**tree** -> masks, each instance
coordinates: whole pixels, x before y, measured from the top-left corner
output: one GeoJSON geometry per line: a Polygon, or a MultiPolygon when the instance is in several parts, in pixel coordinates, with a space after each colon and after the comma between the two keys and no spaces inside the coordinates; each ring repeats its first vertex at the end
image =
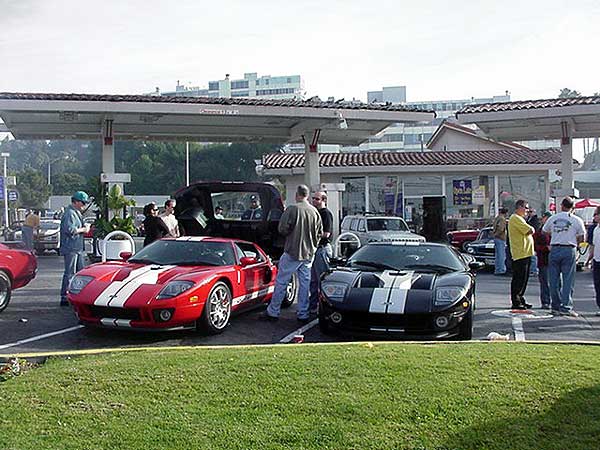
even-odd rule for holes
{"type": "Polygon", "coordinates": [[[86,183],[86,179],[81,175],[77,173],[60,173],[52,178],[52,195],[70,195],[74,192],[83,189],[86,183]]]}
{"type": "Polygon", "coordinates": [[[26,207],[35,208],[43,208],[51,193],[51,188],[47,183],[47,181],[41,172],[30,168],[27,168],[16,174],[17,184],[17,189],[20,195],[20,203],[26,207]]]}

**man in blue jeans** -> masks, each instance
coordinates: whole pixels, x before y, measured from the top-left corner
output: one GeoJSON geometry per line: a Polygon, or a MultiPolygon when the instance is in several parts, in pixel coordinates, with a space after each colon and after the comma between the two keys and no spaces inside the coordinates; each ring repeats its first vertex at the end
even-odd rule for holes
{"type": "Polygon", "coordinates": [[[585,229],[582,219],[571,213],[575,203],[571,197],[565,197],[561,204],[561,212],[549,218],[542,228],[543,232],[550,234],[551,238],[550,242],[549,269],[549,278],[552,314],[577,317],[580,315],[573,310],[572,292],[575,278],[577,245],[585,239],[585,229]]]}
{"type": "Polygon", "coordinates": [[[312,261],[320,238],[322,234],[322,224],[320,216],[316,208],[308,203],[309,190],[307,186],[301,185],[297,187],[296,198],[296,204],[288,207],[281,216],[278,227],[279,233],[286,237],[283,255],[279,261],[273,296],[266,311],[259,316],[259,320],[277,321],[280,314],[281,304],[284,298],[289,284],[294,273],[298,275],[299,288],[298,293],[297,320],[302,323],[309,323],[309,289],[312,261]]]}
{"type": "Polygon", "coordinates": [[[85,252],[84,241],[84,234],[89,231],[90,224],[83,224],[82,212],[86,204],[89,203],[89,196],[84,191],[79,191],[74,193],[71,199],[71,204],[67,207],[61,220],[60,231],[60,253],[64,259],[64,272],[62,281],[60,306],[68,306],[67,293],[69,284],[75,273],[83,269],[84,265],[85,252]]]}
{"type": "Polygon", "coordinates": [[[502,275],[506,274],[506,248],[507,220],[506,216],[507,212],[507,209],[502,207],[503,208],[499,208],[498,215],[494,220],[493,225],[494,246],[495,258],[495,266],[494,275],[502,275]]]}

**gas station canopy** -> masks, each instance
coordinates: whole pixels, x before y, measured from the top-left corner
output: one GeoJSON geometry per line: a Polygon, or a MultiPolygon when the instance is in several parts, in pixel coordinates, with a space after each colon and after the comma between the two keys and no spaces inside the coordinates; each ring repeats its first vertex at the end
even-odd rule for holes
{"type": "Polygon", "coordinates": [[[455,114],[460,123],[474,123],[486,134],[494,139],[505,140],[513,140],[560,139],[562,164],[561,165],[562,189],[554,192],[555,197],[568,195],[578,197],[579,194],[574,184],[572,138],[587,138],[600,136],[600,96],[564,98],[467,105],[455,114]]]}
{"type": "Polygon", "coordinates": [[[456,115],[460,123],[475,123],[488,136],[501,140],[562,139],[567,131],[570,138],[583,138],[600,136],[600,96],[591,97],[563,98],[540,100],[534,100],[468,105],[458,111],[456,115]],[[565,122],[569,130],[562,130],[565,122]]]}
{"type": "Polygon", "coordinates": [[[435,117],[434,113],[404,106],[387,104],[368,104],[353,102],[323,102],[319,100],[271,100],[240,98],[209,98],[130,95],[0,93],[0,115],[8,131],[17,139],[97,139],[106,127],[106,122],[110,120],[111,133],[116,139],[163,140],[184,140],[204,142],[251,142],[284,143],[302,142],[304,135],[319,129],[318,143],[357,145],[394,123],[429,121],[435,117]]]}

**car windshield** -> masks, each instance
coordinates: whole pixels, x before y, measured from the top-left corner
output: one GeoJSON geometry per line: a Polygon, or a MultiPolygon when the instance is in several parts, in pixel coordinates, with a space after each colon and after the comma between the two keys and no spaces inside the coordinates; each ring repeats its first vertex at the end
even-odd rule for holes
{"type": "Polygon", "coordinates": [[[408,227],[404,220],[400,218],[372,218],[367,220],[367,226],[369,231],[409,231],[408,227]]]}
{"type": "Polygon", "coordinates": [[[481,230],[477,240],[488,240],[493,239],[492,229],[490,228],[481,230]]]}
{"type": "Polygon", "coordinates": [[[40,225],[40,229],[45,230],[58,230],[60,227],[60,223],[48,222],[41,222],[40,225]]]}
{"type": "Polygon", "coordinates": [[[465,266],[454,252],[446,246],[425,244],[415,245],[397,245],[391,244],[387,245],[373,244],[369,244],[357,250],[348,261],[348,266],[359,268],[364,270],[383,269],[389,268],[416,270],[420,268],[424,270],[441,271],[458,271],[465,270],[465,266]]]}
{"type": "Polygon", "coordinates": [[[170,265],[207,265],[211,266],[230,265],[235,264],[235,257],[233,248],[230,243],[224,242],[188,241],[166,240],[158,240],[144,248],[129,259],[129,262],[137,262],[147,264],[170,265]]]}

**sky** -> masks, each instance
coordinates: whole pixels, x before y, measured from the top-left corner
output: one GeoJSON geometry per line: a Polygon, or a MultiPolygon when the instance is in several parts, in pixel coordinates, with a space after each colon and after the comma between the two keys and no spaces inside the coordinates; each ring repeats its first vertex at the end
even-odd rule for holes
{"type": "Polygon", "coordinates": [[[234,78],[242,78],[245,72],[256,72],[260,75],[301,75],[307,96],[366,99],[366,92],[388,86],[407,86],[407,101],[489,97],[509,92],[513,100],[556,97],[565,86],[590,96],[600,90],[600,62],[595,55],[600,45],[600,2],[596,0],[504,0],[500,2],[488,0],[453,2],[432,0],[406,1],[371,0],[315,1],[229,0],[225,2],[138,0],[0,0],[0,92],[37,92],[135,94],[174,89],[177,82],[203,87],[228,73],[234,78]]]}

